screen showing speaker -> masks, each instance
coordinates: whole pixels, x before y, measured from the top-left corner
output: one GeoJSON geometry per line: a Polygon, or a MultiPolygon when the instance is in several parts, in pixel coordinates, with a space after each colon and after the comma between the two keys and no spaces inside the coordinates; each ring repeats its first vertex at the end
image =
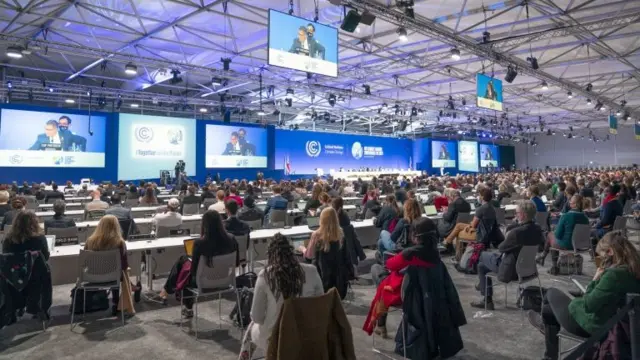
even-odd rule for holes
{"type": "Polygon", "coordinates": [[[161,170],[169,170],[173,175],[175,165],[178,160],[183,160],[186,164],[185,172],[190,176],[195,175],[196,129],[195,119],[191,119],[130,114],[120,114],[119,129],[118,179],[125,180],[159,178],[161,170]]]}
{"type": "Polygon", "coordinates": [[[478,143],[475,141],[459,141],[458,146],[458,168],[460,171],[477,172],[479,171],[478,150],[478,143]]]}
{"type": "Polygon", "coordinates": [[[408,169],[412,151],[412,141],[408,139],[353,135],[304,131],[276,130],[275,164],[277,169],[284,169],[285,173],[298,174],[329,174],[333,171],[340,171],[341,167],[344,171],[367,169],[373,170],[384,169],[408,169]]]}
{"type": "Polygon", "coordinates": [[[480,107],[499,111],[503,111],[503,89],[501,80],[478,73],[476,77],[477,87],[477,106],[480,107]]]}
{"type": "Polygon", "coordinates": [[[85,115],[60,112],[47,112],[10,109],[2,109],[1,113],[0,136],[0,166],[11,167],[70,167],[101,168],[105,166],[105,141],[106,117],[102,115],[85,115]]]}
{"type": "Polygon", "coordinates": [[[338,29],[305,19],[270,9],[269,14],[268,45],[268,64],[272,65],[326,76],[337,77],[338,73],[338,29]]]}
{"type": "Polygon", "coordinates": [[[206,168],[263,168],[267,167],[267,129],[258,127],[217,125],[206,125],[206,168]]]}
{"type": "Polygon", "coordinates": [[[490,144],[480,144],[480,166],[484,168],[488,167],[491,168],[499,168],[499,159],[500,155],[499,150],[499,146],[490,144]]]}
{"type": "Polygon", "coordinates": [[[456,143],[453,141],[449,141],[431,140],[432,168],[455,168],[456,164],[457,153],[456,148],[456,143]]]}

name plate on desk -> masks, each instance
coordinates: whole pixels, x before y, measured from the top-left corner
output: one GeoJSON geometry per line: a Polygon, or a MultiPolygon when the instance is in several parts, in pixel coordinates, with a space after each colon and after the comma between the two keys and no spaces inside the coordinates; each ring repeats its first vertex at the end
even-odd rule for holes
{"type": "Polygon", "coordinates": [[[80,244],[79,243],[79,237],[76,236],[72,237],[57,237],[56,235],[55,242],[55,246],[74,245],[80,244]]]}
{"type": "Polygon", "coordinates": [[[172,237],[189,236],[190,234],[190,229],[172,229],[170,230],[169,231],[169,236],[172,237]]]}
{"type": "Polygon", "coordinates": [[[129,235],[128,240],[128,241],[132,241],[151,240],[155,240],[156,238],[155,234],[138,234],[136,235],[129,235]]]}

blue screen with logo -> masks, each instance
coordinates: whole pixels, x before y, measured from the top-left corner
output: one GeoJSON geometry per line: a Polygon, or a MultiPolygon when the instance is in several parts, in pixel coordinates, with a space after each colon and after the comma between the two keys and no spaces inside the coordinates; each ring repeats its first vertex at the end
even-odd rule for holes
{"type": "Polygon", "coordinates": [[[101,168],[105,166],[105,139],[106,117],[101,115],[91,115],[91,127],[89,127],[89,116],[62,112],[46,112],[9,109],[2,109],[1,114],[0,137],[0,166],[7,167],[72,167],[101,168]]]}
{"type": "Polygon", "coordinates": [[[206,168],[263,168],[267,167],[267,131],[265,128],[242,126],[214,125],[206,125],[206,168]]]}
{"type": "Polygon", "coordinates": [[[185,170],[188,176],[195,176],[195,167],[196,128],[195,119],[137,115],[133,114],[120,114],[119,127],[118,180],[132,180],[158,178],[161,170],[169,170],[173,175],[175,164],[182,159],[186,164],[185,170]]]}
{"type": "Polygon", "coordinates": [[[499,146],[491,144],[480,144],[480,166],[484,168],[486,167],[491,168],[499,168],[499,146]]]}
{"type": "Polygon", "coordinates": [[[291,174],[316,174],[318,169],[322,169],[323,174],[329,174],[331,170],[338,171],[342,168],[346,170],[358,170],[362,168],[379,169],[408,169],[412,151],[412,141],[408,139],[366,136],[349,135],[304,131],[276,130],[276,140],[275,161],[276,169],[282,169],[287,170],[287,164],[291,174]]]}

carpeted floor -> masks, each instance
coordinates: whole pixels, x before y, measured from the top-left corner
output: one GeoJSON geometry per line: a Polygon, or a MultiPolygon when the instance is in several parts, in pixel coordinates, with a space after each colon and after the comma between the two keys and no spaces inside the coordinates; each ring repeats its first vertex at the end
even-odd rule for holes
{"type": "MultiPolygon", "coordinates": [[[[179,326],[179,304],[174,300],[166,307],[157,304],[141,302],[136,307],[137,315],[126,322],[126,326],[122,327],[119,318],[110,317],[108,313],[88,315],[87,322],[78,325],[71,332],[69,325],[70,286],[58,286],[54,290],[53,320],[45,333],[37,321],[24,318],[13,326],[0,330],[0,359],[28,360],[53,359],[59,360],[128,359],[143,360],[150,359],[204,359],[229,360],[236,359],[240,344],[241,333],[229,323],[228,316],[233,306],[231,298],[222,300],[223,322],[219,320],[217,299],[201,303],[199,307],[199,340],[186,329],[182,331],[179,326]]],[[[472,309],[468,304],[479,296],[474,287],[478,276],[460,274],[448,266],[465,308],[468,324],[461,329],[466,348],[453,359],[475,360],[486,359],[498,360],[537,359],[542,357],[544,345],[543,336],[522,317],[520,312],[515,306],[517,284],[510,285],[508,291],[508,308],[504,307],[504,286],[496,287],[495,296],[496,310],[488,314],[472,309]]],[[[361,279],[358,285],[354,286],[355,298],[345,306],[352,327],[358,359],[382,359],[385,358],[372,352],[372,339],[361,330],[371,300],[375,291],[368,272],[372,260],[368,260],[360,266],[361,279]]],[[[545,269],[540,270],[543,286],[571,289],[568,276],[550,277],[545,269]]],[[[388,322],[389,335],[394,337],[399,319],[399,313],[391,313],[388,322]]],[[[389,352],[393,347],[393,341],[376,338],[376,345],[389,352]]],[[[594,274],[594,265],[586,257],[585,273],[594,274]]],[[[164,281],[160,279],[153,284],[158,289],[164,281]]],[[[369,258],[373,258],[373,251],[368,251],[369,258]]],[[[585,277],[582,283],[587,283],[590,277],[585,277]]],[[[450,260],[446,257],[445,263],[450,264],[450,260]]]]}

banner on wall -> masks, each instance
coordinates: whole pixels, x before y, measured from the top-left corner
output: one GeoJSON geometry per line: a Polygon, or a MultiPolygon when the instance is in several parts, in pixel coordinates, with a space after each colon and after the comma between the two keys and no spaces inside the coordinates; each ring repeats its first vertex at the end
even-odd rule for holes
{"type": "Polygon", "coordinates": [[[617,126],[617,118],[613,115],[609,115],[609,130],[610,134],[618,135],[616,134],[618,133],[617,126]]]}
{"type": "Polygon", "coordinates": [[[635,135],[636,139],[640,140],[640,123],[636,123],[634,127],[635,129],[635,135]]]}

